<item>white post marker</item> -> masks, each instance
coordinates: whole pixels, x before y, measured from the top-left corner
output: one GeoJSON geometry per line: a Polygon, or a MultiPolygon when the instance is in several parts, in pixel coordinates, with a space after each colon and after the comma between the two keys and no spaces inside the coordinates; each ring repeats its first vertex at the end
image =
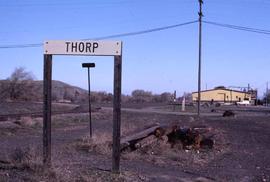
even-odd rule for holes
{"type": "Polygon", "coordinates": [[[51,40],[49,41],[45,41],[44,44],[44,54],[59,55],[77,55],[108,56],[120,56],[122,53],[122,42],[120,41],[97,41],[91,40],[87,41],[73,40],[51,40]]]}
{"type": "Polygon", "coordinates": [[[182,101],[182,111],[185,111],[185,96],[182,101]]]}

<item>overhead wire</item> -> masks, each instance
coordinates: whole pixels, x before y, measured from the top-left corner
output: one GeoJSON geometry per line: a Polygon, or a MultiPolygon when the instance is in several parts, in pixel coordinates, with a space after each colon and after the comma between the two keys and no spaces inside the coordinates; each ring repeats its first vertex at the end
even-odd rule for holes
{"type": "MultiPolygon", "coordinates": [[[[110,35],[93,38],[89,38],[79,39],[82,40],[99,40],[106,39],[123,37],[134,36],[144,34],[161,31],[169,29],[176,28],[182,26],[193,24],[198,22],[198,20],[194,20],[196,21],[192,21],[166,26],[155,28],[143,30],[132,32],[123,33],[110,35]]],[[[202,22],[208,24],[210,24],[216,26],[244,31],[262,34],[269,35],[270,35],[270,30],[254,28],[241,26],[229,24],[220,23],[216,22],[208,21],[203,20],[202,22]]],[[[19,48],[27,48],[40,47],[44,44],[42,43],[32,43],[30,44],[22,44],[8,45],[4,45],[0,46],[0,49],[19,48]]]]}
{"type": "MultiPolygon", "coordinates": [[[[192,24],[198,22],[198,20],[194,20],[196,21],[192,21],[178,24],[172,25],[156,28],[146,30],[131,32],[127,33],[117,34],[106,36],[93,38],[91,39],[97,40],[113,38],[124,37],[128,36],[132,36],[137,35],[150,33],[164,30],[169,29],[170,29],[186,25],[192,24]]],[[[88,38],[86,39],[81,39],[84,40],[89,40],[92,38],[88,38]]]]}
{"type": "MultiPolygon", "coordinates": [[[[120,5],[134,3],[138,3],[138,2],[138,0],[137,1],[131,0],[117,0],[109,2],[105,2],[95,1],[96,2],[90,1],[71,1],[53,2],[42,2],[28,3],[22,2],[24,3],[12,3],[2,4],[1,3],[0,8],[14,8],[31,7],[60,7],[62,8],[64,6],[78,6],[82,5],[84,6],[89,5],[93,6],[102,5],[120,5]]],[[[181,3],[193,3],[192,1],[188,0],[183,1],[183,0],[182,1],[181,3]]],[[[150,0],[147,1],[141,0],[139,3],[148,3],[150,0]]],[[[151,0],[152,1],[157,2],[157,0],[151,0]]],[[[172,1],[176,1],[177,3],[177,0],[170,0],[172,1]]]]}
{"type": "Polygon", "coordinates": [[[250,32],[262,34],[270,35],[270,30],[260,29],[248,27],[241,26],[229,24],[220,23],[216,22],[208,21],[203,20],[202,22],[204,23],[213,25],[227,28],[239,30],[250,32]]]}
{"type": "MultiPolygon", "coordinates": [[[[176,24],[172,25],[155,28],[132,32],[117,34],[110,35],[99,37],[93,38],[89,38],[79,39],[82,40],[100,40],[104,39],[115,38],[131,36],[139,35],[144,34],[161,31],[187,25],[196,23],[199,20],[194,20],[196,21],[191,21],[183,23],[176,24]]],[[[0,49],[17,48],[27,48],[36,47],[40,47],[44,44],[40,43],[34,43],[30,44],[22,44],[8,45],[4,45],[0,46],[0,49]]]]}
{"type": "Polygon", "coordinates": [[[32,44],[22,44],[10,45],[6,45],[0,46],[0,49],[17,48],[29,48],[36,47],[40,47],[44,44],[40,43],[36,43],[32,44]]]}

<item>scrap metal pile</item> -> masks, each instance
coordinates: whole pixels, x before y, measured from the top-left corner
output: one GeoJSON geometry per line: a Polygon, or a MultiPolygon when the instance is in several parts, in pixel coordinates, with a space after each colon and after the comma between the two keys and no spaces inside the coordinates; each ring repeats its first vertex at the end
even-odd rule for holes
{"type": "Polygon", "coordinates": [[[173,148],[180,145],[182,149],[188,150],[195,149],[193,150],[206,149],[212,149],[214,146],[214,138],[213,140],[214,134],[211,132],[212,128],[204,126],[186,127],[181,127],[177,125],[169,126],[165,125],[161,125],[155,124],[157,125],[152,126],[141,131],[135,132],[134,134],[121,138],[121,151],[128,150],[132,150],[130,151],[136,150],[140,148],[146,147],[159,140],[161,140],[169,144],[171,148],[173,148]]]}

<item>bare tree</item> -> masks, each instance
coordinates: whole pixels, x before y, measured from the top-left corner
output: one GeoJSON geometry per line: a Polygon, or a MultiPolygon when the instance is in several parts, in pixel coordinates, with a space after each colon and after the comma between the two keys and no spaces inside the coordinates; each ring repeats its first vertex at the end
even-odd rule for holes
{"type": "Polygon", "coordinates": [[[7,80],[7,90],[9,94],[9,99],[14,100],[31,100],[35,93],[33,87],[33,83],[34,77],[32,73],[30,72],[25,71],[25,68],[21,67],[17,68],[15,68],[15,69],[11,75],[7,80]]]}
{"type": "Polygon", "coordinates": [[[134,90],[132,93],[132,98],[135,103],[139,103],[150,102],[153,100],[153,96],[151,92],[142,90],[134,90]]]}
{"type": "Polygon", "coordinates": [[[9,82],[6,80],[1,80],[0,85],[0,101],[5,101],[7,97],[8,98],[9,97],[9,93],[8,84],[9,82]]]}
{"type": "Polygon", "coordinates": [[[162,102],[172,102],[174,98],[173,94],[172,94],[168,92],[165,92],[160,95],[161,101],[162,102]]]}

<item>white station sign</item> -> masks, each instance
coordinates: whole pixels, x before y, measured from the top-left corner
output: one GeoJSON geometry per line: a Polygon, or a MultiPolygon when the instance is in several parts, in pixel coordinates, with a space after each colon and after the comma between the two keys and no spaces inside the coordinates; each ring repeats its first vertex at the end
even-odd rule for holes
{"type": "Polygon", "coordinates": [[[91,40],[87,41],[83,41],[77,40],[79,41],[69,40],[51,40],[49,41],[45,41],[44,44],[44,54],[59,55],[83,55],[104,56],[114,56],[121,55],[122,53],[122,42],[120,41],[97,41],[91,40]]]}

